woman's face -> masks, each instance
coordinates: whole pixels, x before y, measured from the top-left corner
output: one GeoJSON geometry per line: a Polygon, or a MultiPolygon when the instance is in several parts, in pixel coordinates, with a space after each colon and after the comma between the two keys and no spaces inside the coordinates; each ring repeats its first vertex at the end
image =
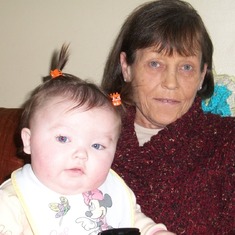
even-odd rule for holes
{"type": "Polygon", "coordinates": [[[126,55],[123,51],[120,56],[120,60],[122,68],[123,75],[126,82],[132,82],[133,97],[136,107],[136,123],[147,128],[162,128],[178,119],[188,111],[194,101],[197,91],[201,88],[207,68],[206,63],[202,72],[201,69],[201,53],[199,53],[194,56],[182,56],[174,52],[171,57],[163,53],[157,53],[152,46],[151,48],[137,50],[135,62],[131,65],[128,65],[126,61],[126,55]]]}

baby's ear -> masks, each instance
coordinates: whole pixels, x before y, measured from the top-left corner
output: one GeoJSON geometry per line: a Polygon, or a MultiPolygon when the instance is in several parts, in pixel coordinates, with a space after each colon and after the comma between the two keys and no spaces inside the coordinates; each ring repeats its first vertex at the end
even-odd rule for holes
{"type": "Polygon", "coordinates": [[[23,147],[24,145],[23,149],[26,154],[31,154],[31,141],[30,143],[31,137],[31,133],[30,129],[27,128],[23,128],[21,131],[21,136],[23,143],[23,147]]]}

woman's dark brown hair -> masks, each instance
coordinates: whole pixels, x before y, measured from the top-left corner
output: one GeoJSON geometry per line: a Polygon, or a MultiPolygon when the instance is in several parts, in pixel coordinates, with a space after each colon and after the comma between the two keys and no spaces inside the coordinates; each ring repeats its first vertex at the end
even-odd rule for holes
{"type": "Polygon", "coordinates": [[[109,55],[105,66],[102,83],[102,87],[107,93],[116,92],[121,93],[122,101],[127,104],[133,103],[132,98],[131,83],[124,82],[120,62],[120,53],[125,51],[127,63],[132,66],[136,58],[136,51],[140,49],[151,47],[155,47],[158,53],[162,52],[170,56],[175,52],[179,53],[180,55],[187,56],[194,55],[199,52],[202,52],[201,71],[206,63],[208,67],[201,90],[198,91],[198,95],[204,99],[210,97],[213,93],[214,87],[214,83],[212,71],[212,64],[213,46],[209,35],[201,18],[193,7],[188,3],[178,0],[159,0],[144,4],[134,10],[124,23],[109,55]]]}

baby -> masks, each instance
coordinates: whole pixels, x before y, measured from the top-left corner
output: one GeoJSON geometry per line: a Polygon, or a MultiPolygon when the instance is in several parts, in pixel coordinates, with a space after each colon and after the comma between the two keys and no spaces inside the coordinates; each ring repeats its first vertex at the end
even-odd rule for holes
{"type": "Polygon", "coordinates": [[[68,46],[63,45],[57,64],[57,68],[52,70],[50,79],[35,89],[30,98],[26,103],[22,117],[22,127],[21,134],[24,152],[31,155],[31,164],[27,164],[12,173],[11,179],[4,182],[0,188],[0,234],[24,235],[39,234],[37,235],[97,234],[102,231],[113,228],[130,227],[139,228],[142,235],[147,234],[171,234],[163,224],[157,224],[143,214],[132,191],[116,173],[110,170],[121,128],[121,121],[119,109],[120,99],[113,102],[110,97],[102,92],[96,85],[82,80],[70,74],[66,74],[61,72],[68,59],[68,46]]]}

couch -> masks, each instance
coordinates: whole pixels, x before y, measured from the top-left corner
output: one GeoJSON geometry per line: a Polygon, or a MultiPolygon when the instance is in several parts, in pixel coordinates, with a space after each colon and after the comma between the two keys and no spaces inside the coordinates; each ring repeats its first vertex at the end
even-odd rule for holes
{"type": "Polygon", "coordinates": [[[20,120],[21,112],[22,114],[22,109],[18,108],[0,108],[0,185],[5,179],[9,178],[12,171],[20,167],[29,160],[29,157],[23,154],[20,148],[22,144],[20,136],[20,132],[18,130],[18,125],[20,120]]]}

